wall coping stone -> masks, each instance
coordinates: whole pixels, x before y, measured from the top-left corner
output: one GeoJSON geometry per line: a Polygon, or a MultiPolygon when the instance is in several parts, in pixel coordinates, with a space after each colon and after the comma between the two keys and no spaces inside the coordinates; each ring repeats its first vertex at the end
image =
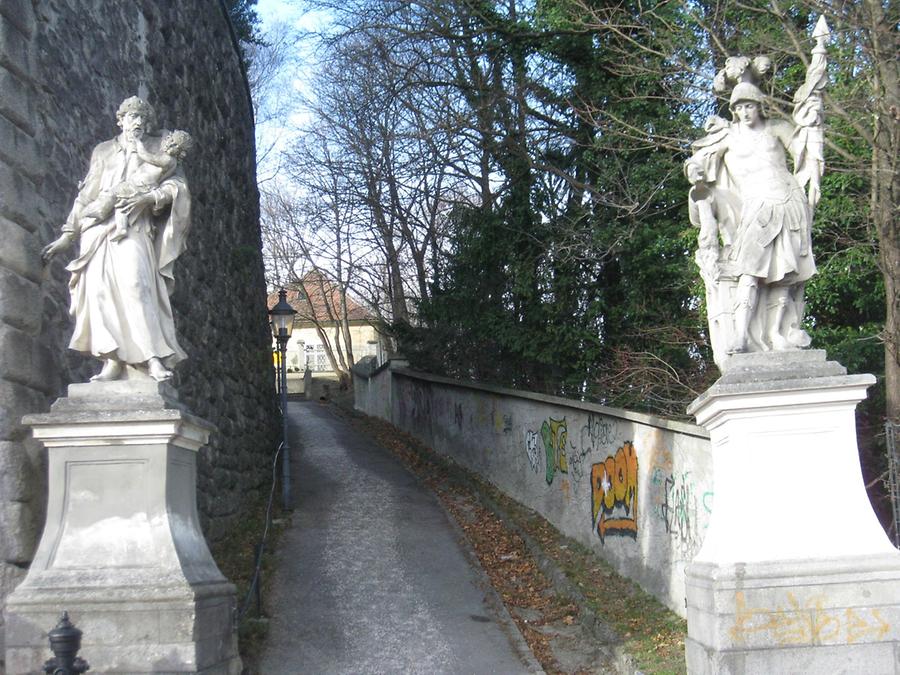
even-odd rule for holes
{"type": "Polygon", "coordinates": [[[599,404],[533,392],[516,390],[493,385],[464,381],[420,372],[405,368],[391,368],[392,373],[410,378],[442,384],[492,393],[502,396],[532,400],[562,407],[568,407],[597,413],[655,427],[662,428],[692,436],[709,439],[709,432],[702,427],[693,424],[671,420],[654,415],[630,411],[606,406],[599,404]]]}

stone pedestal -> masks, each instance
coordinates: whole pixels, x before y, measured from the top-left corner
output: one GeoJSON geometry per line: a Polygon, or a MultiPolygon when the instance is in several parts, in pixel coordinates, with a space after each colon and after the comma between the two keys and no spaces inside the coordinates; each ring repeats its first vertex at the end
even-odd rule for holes
{"type": "Polygon", "coordinates": [[[688,409],[710,433],[714,470],[715,503],[704,544],[685,574],[688,627],[686,654],[689,673],[900,673],[900,554],[891,544],[869,505],[859,465],[854,410],[875,378],[870,375],[847,375],[842,365],[826,361],[824,350],[737,355],[729,359],[722,377],[688,409]]]}
{"type": "Polygon", "coordinates": [[[47,517],[43,535],[27,577],[7,600],[6,663],[9,674],[36,672],[50,654],[46,637],[64,608],[84,634],[80,654],[91,666],[91,673],[240,673],[234,626],[235,589],[219,572],[203,538],[196,509],[196,456],[214,427],[182,409],[173,388],[148,379],[131,380],[73,385],[47,414],[27,416],[24,421],[48,450],[49,493],[47,517]]]}

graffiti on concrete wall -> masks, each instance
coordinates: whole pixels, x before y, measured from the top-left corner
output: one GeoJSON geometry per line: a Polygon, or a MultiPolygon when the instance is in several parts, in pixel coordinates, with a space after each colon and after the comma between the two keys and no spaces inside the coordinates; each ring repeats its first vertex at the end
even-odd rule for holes
{"type": "Polygon", "coordinates": [[[426,386],[416,383],[414,383],[409,386],[408,390],[398,397],[398,406],[401,419],[409,420],[413,424],[418,427],[427,427],[430,423],[432,416],[432,398],[426,386]]]}
{"type": "Polygon", "coordinates": [[[693,558],[701,546],[708,519],[708,512],[701,525],[700,513],[703,506],[698,496],[698,491],[691,477],[691,472],[676,473],[665,476],[661,489],[662,496],[659,511],[659,515],[673,543],[673,547],[685,558],[693,558]]]}
{"type": "Polygon", "coordinates": [[[540,459],[541,441],[538,433],[530,430],[525,430],[525,439],[526,451],[530,467],[536,474],[540,469],[540,459]]]}
{"type": "Polygon", "coordinates": [[[638,527],[638,459],[636,449],[631,441],[626,441],[614,454],[607,457],[605,461],[593,465],[591,471],[591,487],[592,525],[603,544],[609,535],[626,536],[636,539],[638,527]]]}
{"type": "Polygon", "coordinates": [[[675,558],[690,560],[695,556],[703,542],[711,511],[713,493],[699,485],[690,471],[676,472],[673,468],[672,454],[668,449],[654,453],[654,464],[650,474],[652,497],[651,505],[653,516],[662,523],[670,539],[675,558]]]}
{"type": "Polygon", "coordinates": [[[560,420],[549,418],[541,425],[540,434],[545,451],[546,463],[545,479],[548,485],[552,483],[556,472],[568,473],[568,462],[566,452],[566,446],[568,438],[568,431],[566,418],[560,420]]]}
{"type": "MultiPolygon", "coordinates": [[[[565,417],[558,419],[549,416],[542,424],[539,431],[525,430],[525,449],[532,470],[538,473],[537,442],[538,437],[544,452],[545,479],[548,485],[552,484],[557,473],[569,474],[574,482],[578,483],[589,470],[589,456],[593,453],[615,446],[621,435],[618,420],[590,412],[587,423],[581,428],[580,435],[569,434],[568,423],[565,417]]],[[[513,421],[508,416],[504,416],[504,434],[513,421]]],[[[495,418],[495,425],[499,429],[499,422],[495,418]]]]}
{"type": "Polygon", "coordinates": [[[607,447],[617,442],[619,435],[619,421],[614,418],[603,417],[595,413],[589,413],[588,422],[582,427],[580,440],[582,448],[595,449],[603,447],[607,447]]]}
{"type": "Polygon", "coordinates": [[[737,644],[744,644],[752,637],[759,636],[768,642],[780,645],[818,645],[839,642],[848,644],[883,641],[892,628],[884,618],[878,608],[825,608],[825,596],[815,596],[802,604],[790,591],[786,593],[784,602],[770,608],[758,608],[748,607],[744,591],[738,591],[735,595],[735,623],[728,633],[737,644]]]}
{"type": "Polygon", "coordinates": [[[616,419],[603,417],[594,413],[590,413],[587,422],[581,429],[578,439],[581,443],[577,445],[571,440],[567,455],[570,471],[575,480],[579,481],[585,473],[589,455],[597,451],[611,447],[620,439],[619,423],[616,419]]]}
{"type": "Polygon", "coordinates": [[[498,433],[509,433],[513,427],[513,420],[511,414],[502,414],[495,410],[493,413],[493,419],[495,431],[498,433]]]}
{"type": "Polygon", "coordinates": [[[463,406],[459,403],[454,404],[454,420],[457,427],[460,431],[463,427],[464,421],[463,406]]]}

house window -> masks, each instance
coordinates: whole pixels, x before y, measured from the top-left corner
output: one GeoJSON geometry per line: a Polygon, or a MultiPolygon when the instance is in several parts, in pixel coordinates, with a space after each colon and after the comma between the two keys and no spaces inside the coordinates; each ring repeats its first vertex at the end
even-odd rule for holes
{"type": "Polygon", "coordinates": [[[324,346],[320,344],[316,345],[306,345],[307,365],[312,372],[327,372],[331,370],[329,362],[327,358],[324,346]]]}

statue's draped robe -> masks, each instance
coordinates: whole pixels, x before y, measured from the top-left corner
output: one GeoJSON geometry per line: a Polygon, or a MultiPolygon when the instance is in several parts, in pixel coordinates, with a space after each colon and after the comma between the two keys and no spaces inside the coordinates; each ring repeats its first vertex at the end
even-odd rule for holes
{"type": "MultiPolygon", "coordinates": [[[[174,262],[184,249],[186,233],[190,223],[190,195],[180,170],[162,182],[157,192],[159,212],[151,206],[138,213],[132,212],[126,237],[114,242],[109,237],[115,232],[114,213],[99,223],[81,223],[80,211],[103,191],[127,179],[141,163],[136,153],[126,150],[120,137],[97,145],[92,155],[89,170],[64,228],[80,239],[80,254],[67,268],[72,274],[70,283],[71,301],[70,312],[76,321],[69,347],[74,350],[103,358],[113,357],[127,364],[141,364],[156,356],[169,368],[187,356],[178,343],[169,296],[172,287],[174,262]]],[[[149,152],[159,152],[160,136],[149,136],[142,139],[149,152]]]]}
{"type": "MultiPolygon", "coordinates": [[[[722,157],[734,144],[730,125],[724,124],[712,129],[710,134],[694,144],[695,153],[688,162],[701,167],[705,175],[712,179],[715,214],[723,241],[729,250],[728,259],[733,263],[737,273],[751,275],[768,284],[792,285],[809,279],[816,271],[811,249],[811,217],[805,193],[785,165],[771,167],[766,180],[754,180],[739,190],[722,157]]],[[[768,133],[759,135],[758,142],[774,146],[779,142],[768,133]]],[[[699,226],[699,215],[692,204],[690,220],[699,226]]]]}

